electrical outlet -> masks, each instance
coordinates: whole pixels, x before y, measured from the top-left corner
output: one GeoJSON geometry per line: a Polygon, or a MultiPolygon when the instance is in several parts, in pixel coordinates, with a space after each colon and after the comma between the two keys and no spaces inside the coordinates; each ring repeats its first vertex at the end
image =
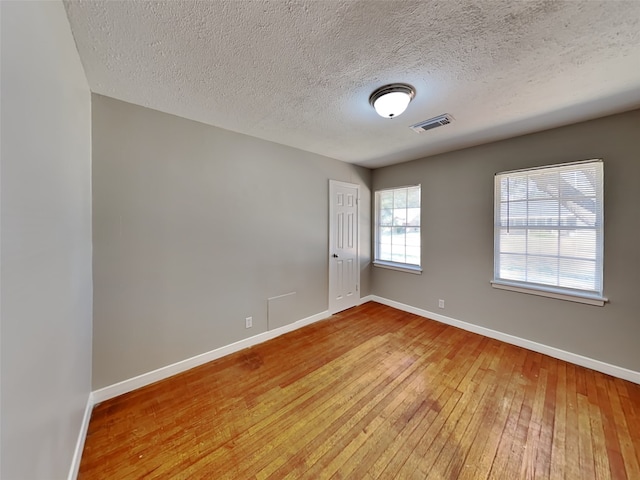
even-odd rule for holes
{"type": "Polygon", "coordinates": [[[245,322],[245,328],[247,328],[247,329],[252,327],[252,317],[246,317],[245,322]]]}
{"type": "Polygon", "coordinates": [[[443,299],[439,299],[438,302],[438,304],[439,308],[444,309],[445,307],[445,301],[443,299]]]}

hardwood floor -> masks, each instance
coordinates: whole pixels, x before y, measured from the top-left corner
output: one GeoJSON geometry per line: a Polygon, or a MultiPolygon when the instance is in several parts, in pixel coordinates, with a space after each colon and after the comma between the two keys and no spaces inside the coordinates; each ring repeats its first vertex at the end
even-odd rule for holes
{"type": "Polygon", "coordinates": [[[374,303],[368,303],[315,324],[98,405],[93,412],[80,468],[79,479],[132,479],[143,478],[184,479],[348,478],[355,479],[640,479],[640,386],[539,354],[374,303]]]}

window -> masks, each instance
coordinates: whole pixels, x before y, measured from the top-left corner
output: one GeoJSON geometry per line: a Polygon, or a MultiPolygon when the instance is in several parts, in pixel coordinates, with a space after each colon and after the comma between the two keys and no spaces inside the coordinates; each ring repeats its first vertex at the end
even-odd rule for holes
{"type": "Polygon", "coordinates": [[[420,185],[376,191],[375,196],[375,252],[374,265],[383,267],[420,273],[421,240],[420,233],[420,185]]]}
{"type": "Polygon", "coordinates": [[[522,291],[598,305],[602,305],[606,300],[603,296],[603,164],[600,159],[581,162],[500,173],[495,175],[494,272],[494,287],[522,291]]]}

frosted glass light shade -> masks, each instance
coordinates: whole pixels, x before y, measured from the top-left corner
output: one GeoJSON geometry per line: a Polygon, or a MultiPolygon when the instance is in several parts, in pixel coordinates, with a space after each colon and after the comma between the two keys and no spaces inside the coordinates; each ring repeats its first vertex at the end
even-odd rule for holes
{"type": "Polygon", "coordinates": [[[408,106],[411,99],[409,95],[403,92],[392,92],[378,98],[374,103],[374,108],[379,115],[386,118],[392,118],[401,114],[405,111],[408,106]]]}
{"type": "Polygon", "coordinates": [[[404,112],[415,95],[415,90],[410,85],[404,84],[391,84],[380,88],[373,92],[369,99],[370,103],[379,115],[385,118],[394,118],[404,112]]]}

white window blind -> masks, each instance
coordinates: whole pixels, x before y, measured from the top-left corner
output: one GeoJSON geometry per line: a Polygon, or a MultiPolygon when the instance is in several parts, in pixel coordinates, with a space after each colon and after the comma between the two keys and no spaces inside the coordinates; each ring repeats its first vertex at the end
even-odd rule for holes
{"type": "Polygon", "coordinates": [[[599,298],[603,296],[603,163],[600,159],[538,168],[498,173],[495,178],[494,283],[530,288],[563,294],[599,298]]]}
{"type": "Polygon", "coordinates": [[[384,263],[419,267],[421,254],[420,249],[421,242],[420,235],[420,185],[377,191],[375,195],[375,261],[384,263]]]}

